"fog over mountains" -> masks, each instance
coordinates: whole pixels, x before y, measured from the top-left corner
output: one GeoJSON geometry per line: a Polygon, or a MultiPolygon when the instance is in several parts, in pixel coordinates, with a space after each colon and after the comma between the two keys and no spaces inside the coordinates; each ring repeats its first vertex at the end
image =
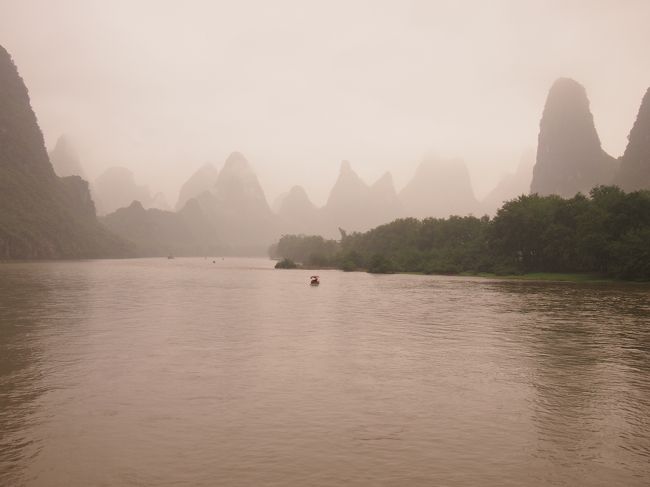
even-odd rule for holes
{"type": "Polygon", "coordinates": [[[283,233],[316,234],[319,232],[319,210],[311,201],[305,190],[302,186],[293,186],[288,193],[281,195],[276,202],[274,209],[277,213],[280,220],[280,227],[283,233]]]}
{"type": "Polygon", "coordinates": [[[494,215],[499,207],[505,202],[518,195],[529,193],[535,164],[535,152],[531,150],[523,153],[515,172],[504,175],[492,191],[489,192],[481,202],[482,207],[485,212],[490,215],[494,215]]]}
{"type": "Polygon", "coordinates": [[[251,165],[241,153],[233,152],[220,170],[209,164],[200,168],[182,185],[176,207],[180,218],[172,213],[148,210],[138,204],[104,218],[104,222],[119,235],[162,253],[169,252],[196,252],[197,248],[226,253],[258,253],[282,234],[316,234],[337,239],[341,232],[364,231],[400,217],[443,218],[451,215],[492,214],[507,200],[532,192],[570,197],[579,192],[586,194],[596,185],[606,185],[618,181],[626,189],[649,188],[650,160],[648,138],[650,131],[648,94],[644,99],[626,151],[619,161],[602,151],[585,89],[573,79],[560,78],[551,86],[541,119],[537,154],[524,153],[515,173],[505,175],[493,190],[481,201],[475,197],[467,168],[463,161],[427,157],[422,160],[411,180],[398,193],[389,172],[372,184],[361,179],[349,161],[343,161],[326,203],[320,208],[313,204],[304,188],[296,185],[275,201],[273,211],[268,205],[264,191],[251,165]],[[175,224],[178,232],[194,235],[201,229],[201,245],[197,245],[197,237],[186,239],[171,238],[175,224]],[[143,234],[138,236],[127,230],[123,221],[129,221],[133,228],[143,234]],[[156,223],[167,230],[142,232],[143,228],[155,227],[156,223]],[[148,235],[156,235],[156,246],[144,242],[148,235]]]}
{"type": "Polygon", "coordinates": [[[400,217],[443,218],[451,215],[492,214],[503,202],[529,191],[571,197],[577,192],[588,193],[595,185],[617,183],[625,190],[650,189],[650,95],[646,92],[624,154],[618,160],[603,152],[584,88],[574,80],[562,77],[551,86],[541,119],[535,166],[530,155],[524,155],[515,174],[506,175],[482,202],[475,197],[467,168],[462,160],[424,157],[409,182],[398,192],[389,172],[371,184],[361,179],[349,161],[343,161],[326,203],[321,208],[313,204],[304,188],[296,185],[276,201],[272,210],[252,164],[241,152],[232,152],[220,169],[210,164],[202,166],[181,185],[174,212],[161,195],[152,195],[147,185],[138,183],[131,169],[111,166],[90,185],[81,177],[85,171],[70,138],[61,136],[48,156],[25,86],[7,51],[0,50],[0,250],[0,258],[59,258],[140,255],[261,255],[281,234],[302,233],[337,238],[341,232],[364,231],[400,217]]]}
{"type": "Polygon", "coordinates": [[[616,160],[604,152],[594,124],[593,116],[589,107],[589,102],[584,87],[572,79],[562,78],[556,81],[550,89],[540,124],[537,153],[537,161],[531,186],[531,192],[543,195],[555,194],[565,197],[572,197],[576,192],[588,193],[590,189],[599,184],[610,184],[618,167],[616,160]]]}
{"type": "Polygon", "coordinates": [[[477,214],[482,211],[473,193],[468,170],[462,161],[452,160],[436,160],[426,159],[421,163],[412,179],[400,193],[407,215],[420,218],[429,217],[446,217],[453,214],[458,215],[477,214]]]}
{"type": "MultiPolygon", "coordinates": [[[[131,254],[131,245],[112,234],[96,220],[94,204],[90,196],[87,182],[77,175],[56,176],[45,147],[44,140],[35,115],[31,107],[27,89],[8,52],[0,45],[0,259],[30,258],[66,258],[124,256],[131,254]]],[[[54,152],[55,159],[68,157],[72,153],[63,145],[58,145],[54,152]]],[[[65,174],[69,174],[73,164],[62,165],[65,174]]]]}
{"type": "Polygon", "coordinates": [[[641,105],[637,118],[628,138],[629,142],[621,159],[620,168],[613,182],[626,191],[630,191],[650,188],[650,87],[646,92],[641,105]]]}
{"type": "Polygon", "coordinates": [[[51,162],[55,172],[59,177],[76,176],[86,179],[85,174],[81,165],[79,157],[72,142],[64,135],[59,137],[53,150],[48,153],[51,162]]]}
{"type": "Polygon", "coordinates": [[[195,172],[183,185],[180,190],[178,199],[175,206],[175,210],[177,211],[184,207],[189,199],[196,197],[206,191],[210,191],[217,182],[218,171],[213,165],[208,163],[195,172]]]}
{"type": "Polygon", "coordinates": [[[594,122],[585,88],[573,79],[560,78],[553,84],[548,95],[540,124],[536,161],[531,186],[531,192],[546,195],[554,194],[568,198],[579,192],[587,195],[594,186],[615,184],[627,191],[642,189],[650,189],[650,97],[647,91],[643,99],[635,122],[628,137],[628,144],[623,155],[617,159],[604,152],[594,122]]]}

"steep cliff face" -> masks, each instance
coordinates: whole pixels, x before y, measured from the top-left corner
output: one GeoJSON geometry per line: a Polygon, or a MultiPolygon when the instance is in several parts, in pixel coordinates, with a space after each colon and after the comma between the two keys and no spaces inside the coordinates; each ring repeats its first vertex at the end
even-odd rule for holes
{"type": "Polygon", "coordinates": [[[479,205],[474,195],[468,170],[463,161],[451,160],[425,159],[420,165],[411,181],[404,187],[399,196],[402,202],[406,216],[419,218],[432,217],[443,218],[452,215],[458,215],[462,216],[479,212],[479,205]]]}
{"type": "Polygon", "coordinates": [[[555,194],[565,197],[573,197],[578,191],[587,194],[595,185],[612,183],[617,168],[617,161],[603,151],[594,123],[587,96],[584,87],[572,79],[560,78],[551,87],[544,109],[540,125],[536,163],[534,169],[530,192],[545,195],[555,194]]]}
{"type": "Polygon", "coordinates": [[[643,189],[650,189],[650,87],[646,92],[641,104],[636,120],[628,137],[629,142],[621,159],[620,169],[615,178],[615,183],[626,191],[633,191],[643,189]]]}
{"type": "Polygon", "coordinates": [[[83,169],[78,155],[69,137],[62,135],[58,139],[54,149],[48,154],[56,174],[60,177],[75,176],[80,176],[81,178],[85,178],[83,169]]]}
{"type": "Polygon", "coordinates": [[[7,51],[0,46],[0,259],[45,258],[68,258],[99,257],[125,255],[129,253],[129,246],[99,224],[95,215],[95,209],[88,191],[87,183],[77,176],[62,178],[57,177],[50,162],[36,117],[31,107],[27,89],[7,51]]]}
{"type": "Polygon", "coordinates": [[[175,208],[178,212],[187,202],[189,200],[198,196],[203,192],[212,190],[217,182],[218,174],[218,170],[211,164],[206,164],[197,170],[183,185],[180,190],[178,199],[175,208]]]}

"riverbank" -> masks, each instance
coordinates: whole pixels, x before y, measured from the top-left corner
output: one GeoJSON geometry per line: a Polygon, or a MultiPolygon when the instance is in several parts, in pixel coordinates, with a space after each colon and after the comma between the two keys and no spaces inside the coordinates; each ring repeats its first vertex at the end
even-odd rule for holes
{"type": "MultiPolygon", "coordinates": [[[[420,272],[397,272],[384,273],[388,274],[430,275],[447,276],[454,276],[477,277],[489,279],[511,280],[555,282],[596,283],[629,283],[646,284],[650,285],[650,281],[623,280],[598,274],[588,273],[562,273],[542,272],[518,274],[507,274],[503,275],[499,274],[482,272],[478,273],[465,272],[456,274],[428,273],[420,272]]],[[[284,267],[289,269],[294,269],[315,271],[334,270],[339,270],[345,272],[369,272],[368,269],[359,268],[349,271],[337,267],[305,265],[294,263],[295,267],[284,267]]],[[[275,268],[282,269],[283,267],[277,267],[275,268]]],[[[384,274],[382,273],[373,273],[376,274],[384,274]]]]}
{"type": "Polygon", "coordinates": [[[580,273],[540,273],[511,274],[503,275],[492,273],[472,273],[467,272],[456,274],[432,274],[416,273],[424,275],[439,275],[454,276],[477,277],[489,279],[511,280],[530,281],[553,282],[597,283],[625,283],[650,284],[650,281],[638,281],[624,280],[596,274],[580,273]]]}
{"type": "Polygon", "coordinates": [[[492,273],[477,273],[475,274],[463,273],[464,275],[494,279],[537,281],[562,282],[596,283],[599,282],[645,282],[643,281],[633,281],[623,280],[595,274],[577,273],[532,273],[518,274],[500,275],[492,273]]]}

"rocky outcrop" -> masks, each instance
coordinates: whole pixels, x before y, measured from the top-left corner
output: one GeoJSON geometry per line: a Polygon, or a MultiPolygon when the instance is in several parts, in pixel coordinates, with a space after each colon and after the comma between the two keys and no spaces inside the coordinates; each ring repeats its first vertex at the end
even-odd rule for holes
{"type": "Polygon", "coordinates": [[[621,159],[620,167],[614,182],[626,191],[633,191],[643,189],[647,190],[650,189],[650,87],[646,92],[641,104],[636,120],[628,137],[628,144],[624,153],[621,159]]]}
{"type": "Polygon", "coordinates": [[[556,194],[565,197],[571,197],[580,192],[587,194],[593,187],[600,184],[611,184],[617,168],[616,160],[603,151],[599,137],[596,131],[586,92],[583,86],[571,79],[559,78],[551,88],[544,109],[540,125],[537,154],[530,191],[542,195],[556,194]]]}
{"type": "Polygon", "coordinates": [[[63,135],[59,137],[54,148],[49,154],[50,161],[52,164],[56,174],[61,177],[74,176],[79,176],[85,179],[84,171],[83,171],[79,157],[75,149],[70,140],[67,136],[63,135]]]}
{"type": "Polygon", "coordinates": [[[128,169],[124,167],[110,167],[96,179],[92,187],[92,193],[97,209],[98,215],[105,215],[114,212],[115,210],[129,206],[134,201],[139,201],[146,209],[152,206],[152,198],[148,187],[143,185],[138,185],[135,181],[134,174],[128,169]]]}
{"type": "Polygon", "coordinates": [[[211,164],[206,164],[200,168],[184,183],[180,190],[178,199],[175,208],[178,212],[187,202],[189,200],[198,196],[205,191],[211,191],[215,186],[218,176],[218,170],[211,164]]]}
{"type": "Polygon", "coordinates": [[[469,173],[464,163],[458,160],[431,159],[426,159],[419,165],[413,178],[404,188],[399,195],[406,216],[419,218],[432,217],[444,218],[453,215],[465,215],[478,213],[480,209],[472,188],[469,173]]]}
{"type": "Polygon", "coordinates": [[[31,106],[27,89],[7,51],[0,46],[0,259],[85,258],[129,255],[129,246],[98,223],[95,214],[95,209],[89,194],[87,183],[77,176],[59,178],[55,173],[47,153],[42,134],[31,106]]]}

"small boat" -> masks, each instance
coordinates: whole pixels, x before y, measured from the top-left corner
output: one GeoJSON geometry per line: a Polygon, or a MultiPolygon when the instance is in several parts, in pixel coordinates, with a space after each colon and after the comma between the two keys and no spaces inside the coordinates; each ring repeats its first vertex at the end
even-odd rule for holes
{"type": "Polygon", "coordinates": [[[174,259],[174,256],[172,255],[168,255],[168,257],[166,258],[170,259],[174,259]]]}
{"type": "Polygon", "coordinates": [[[317,286],[320,284],[319,280],[319,276],[311,276],[310,279],[310,285],[313,286],[317,286]]]}

